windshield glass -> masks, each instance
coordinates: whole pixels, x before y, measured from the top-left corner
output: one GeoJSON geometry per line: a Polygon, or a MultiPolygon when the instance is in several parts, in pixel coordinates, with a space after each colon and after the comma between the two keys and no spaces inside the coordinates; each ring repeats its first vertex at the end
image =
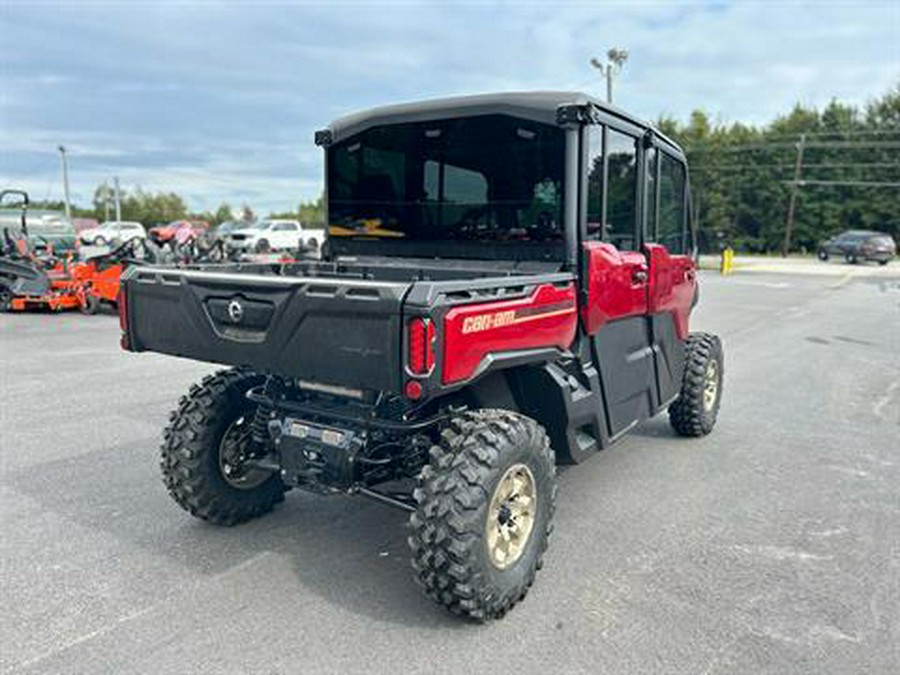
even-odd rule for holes
{"type": "Polygon", "coordinates": [[[402,253],[450,257],[563,259],[563,214],[564,134],[560,128],[499,115],[493,115],[386,126],[370,129],[329,148],[329,232],[335,253],[402,253]]]}

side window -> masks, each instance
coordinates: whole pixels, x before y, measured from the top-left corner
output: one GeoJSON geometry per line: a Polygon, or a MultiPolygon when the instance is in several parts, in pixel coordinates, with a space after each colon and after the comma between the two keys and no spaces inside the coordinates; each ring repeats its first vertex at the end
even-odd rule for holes
{"type": "Polygon", "coordinates": [[[431,160],[427,160],[424,164],[423,187],[425,194],[425,200],[435,202],[440,201],[440,165],[437,161],[431,160]]]}
{"type": "Polygon", "coordinates": [[[441,186],[441,164],[434,160],[428,160],[424,163],[423,172],[423,187],[427,201],[441,201],[449,203],[472,205],[482,205],[488,202],[488,185],[486,177],[480,172],[448,164],[443,164],[443,186],[441,186]]]}
{"type": "Polygon", "coordinates": [[[660,158],[659,191],[659,217],[656,242],[665,246],[672,254],[685,254],[685,172],[683,164],[679,161],[663,153],[660,158]]]}
{"type": "Polygon", "coordinates": [[[607,133],[607,201],[604,225],[605,233],[604,240],[608,241],[621,250],[635,250],[636,246],[635,230],[637,209],[637,153],[636,148],[637,138],[609,129],[607,133]]]}
{"type": "Polygon", "coordinates": [[[587,189],[587,218],[586,239],[595,240],[602,238],[603,206],[603,126],[589,126],[588,130],[587,189]]]}
{"type": "Polygon", "coordinates": [[[444,171],[443,200],[447,202],[471,205],[481,205],[488,202],[488,185],[485,176],[479,172],[451,165],[445,163],[444,171]]]}
{"type": "Polygon", "coordinates": [[[652,241],[656,232],[658,215],[657,202],[657,174],[659,151],[652,147],[647,149],[644,154],[646,167],[646,226],[645,235],[647,239],[652,241]]]}

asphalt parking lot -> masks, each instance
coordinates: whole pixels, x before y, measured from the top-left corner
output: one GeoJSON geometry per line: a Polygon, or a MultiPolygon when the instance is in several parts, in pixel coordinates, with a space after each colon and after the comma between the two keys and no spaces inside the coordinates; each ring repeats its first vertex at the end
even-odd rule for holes
{"type": "Polygon", "coordinates": [[[900,263],[884,269],[832,266],[829,274],[761,271],[724,278],[705,272],[693,328],[719,332],[726,347],[726,379],[722,412],[715,433],[701,440],[677,439],[659,417],[587,463],[562,473],[556,525],[546,563],[526,601],[503,621],[483,626],[460,623],[430,603],[411,580],[403,513],[358,499],[318,497],[294,491],[272,515],[237,528],[219,529],[192,519],[169,499],[157,473],[157,449],[167,413],[184,389],[213,367],[171,358],[119,352],[116,316],[0,315],[0,513],[2,517],[0,668],[15,673],[721,673],[897,673],[900,665],[900,263]]]}

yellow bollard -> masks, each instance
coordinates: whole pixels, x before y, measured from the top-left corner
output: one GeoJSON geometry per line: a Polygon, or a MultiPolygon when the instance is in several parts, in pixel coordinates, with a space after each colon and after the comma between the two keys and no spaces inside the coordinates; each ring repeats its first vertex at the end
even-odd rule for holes
{"type": "Polygon", "coordinates": [[[733,274],[734,253],[733,248],[727,247],[722,251],[720,269],[721,275],[726,276],[733,274]]]}

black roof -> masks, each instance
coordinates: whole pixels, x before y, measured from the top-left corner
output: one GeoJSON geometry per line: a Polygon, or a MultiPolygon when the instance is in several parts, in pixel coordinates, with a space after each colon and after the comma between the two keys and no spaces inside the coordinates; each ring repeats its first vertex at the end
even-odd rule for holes
{"type": "MultiPolygon", "coordinates": [[[[620,109],[597,98],[581,92],[561,91],[535,91],[480,94],[442,98],[377,107],[340,118],[332,122],[328,128],[332,141],[336,142],[369,128],[382,125],[489,114],[504,114],[550,124],[557,124],[557,110],[564,106],[585,106],[590,105],[642,128],[652,128],[650,124],[631,115],[620,109]]],[[[676,148],[677,144],[656,131],[658,135],[676,148]]]]}

